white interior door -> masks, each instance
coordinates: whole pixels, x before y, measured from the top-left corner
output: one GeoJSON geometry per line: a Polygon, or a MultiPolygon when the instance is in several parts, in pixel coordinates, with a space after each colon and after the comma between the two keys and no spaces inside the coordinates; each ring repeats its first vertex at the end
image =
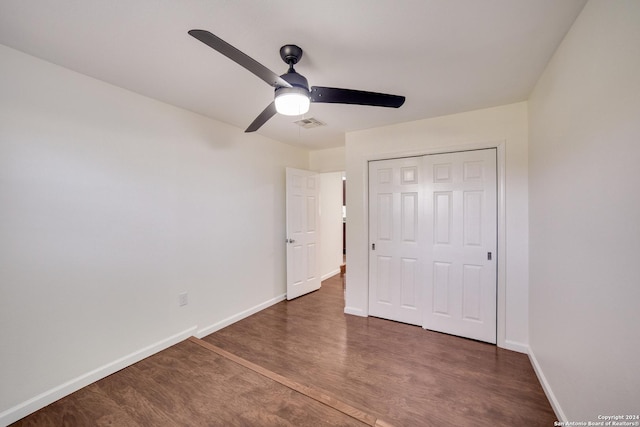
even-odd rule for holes
{"type": "Polygon", "coordinates": [[[318,249],[319,243],[318,227],[319,223],[319,176],[313,172],[291,168],[286,168],[286,228],[287,232],[286,243],[287,267],[287,299],[290,300],[320,288],[321,284],[318,258],[320,253],[318,249]]]}
{"type": "Polygon", "coordinates": [[[427,286],[424,322],[424,328],[492,343],[496,343],[496,307],[497,285],[496,259],[497,237],[496,149],[487,149],[429,156],[424,156],[425,199],[426,229],[426,239],[430,248],[425,268],[427,286]]]}
{"type": "Polygon", "coordinates": [[[423,280],[421,280],[424,251],[419,221],[422,201],[420,157],[369,162],[370,239],[369,256],[370,275],[369,298],[369,311],[371,315],[416,325],[422,325],[422,299],[423,280]]]}

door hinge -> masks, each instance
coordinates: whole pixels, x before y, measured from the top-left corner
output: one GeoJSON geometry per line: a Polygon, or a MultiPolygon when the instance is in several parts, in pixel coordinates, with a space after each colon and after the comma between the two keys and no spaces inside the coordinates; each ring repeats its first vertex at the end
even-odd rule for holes
{"type": "Polygon", "coordinates": [[[492,252],[488,252],[487,254],[487,258],[488,260],[492,260],[492,252]]]}

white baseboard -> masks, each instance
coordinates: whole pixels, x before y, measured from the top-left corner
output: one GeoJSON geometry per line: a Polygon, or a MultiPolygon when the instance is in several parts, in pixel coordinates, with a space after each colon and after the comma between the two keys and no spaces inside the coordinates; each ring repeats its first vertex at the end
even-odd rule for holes
{"type": "Polygon", "coordinates": [[[529,347],[529,358],[536,374],[549,401],[554,411],[558,421],[564,422],[566,424],[567,422],[567,418],[564,413],[544,374],[541,367],[538,362],[532,349],[529,347]]]}
{"type": "Polygon", "coordinates": [[[201,338],[220,329],[271,306],[286,299],[285,293],[205,328],[198,330],[197,326],[192,327],[123,357],[82,375],[4,411],[0,415],[0,426],[6,426],[78,390],[139,361],[193,336],[201,338]]]}
{"type": "Polygon", "coordinates": [[[501,347],[503,348],[521,353],[528,354],[529,352],[529,346],[525,344],[513,341],[507,340],[506,339],[501,347]]]}
{"type": "Polygon", "coordinates": [[[223,320],[207,327],[198,330],[195,336],[198,338],[202,338],[208,335],[234,323],[260,311],[280,302],[286,299],[286,294],[282,294],[267,301],[223,320]]]}
{"type": "Polygon", "coordinates": [[[51,389],[0,413],[0,425],[6,426],[80,389],[112,374],[143,359],[163,350],[188,338],[193,335],[197,328],[196,326],[190,328],[132,353],[89,372],[51,389]]]}
{"type": "Polygon", "coordinates": [[[339,268],[335,270],[325,274],[321,276],[321,281],[323,281],[340,273],[340,269],[339,268]]]}
{"type": "Polygon", "coordinates": [[[346,306],[344,309],[344,313],[347,314],[363,317],[367,317],[367,314],[362,309],[353,307],[346,306]]]}

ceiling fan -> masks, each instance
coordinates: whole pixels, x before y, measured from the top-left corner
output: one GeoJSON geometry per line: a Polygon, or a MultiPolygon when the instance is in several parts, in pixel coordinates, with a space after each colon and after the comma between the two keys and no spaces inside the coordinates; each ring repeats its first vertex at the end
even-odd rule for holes
{"type": "Polygon", "coordinates": [[[205,30],[193,29],[187,33],[237,63],[263,80],[275,89],[275,100],[269,104],[248,127],[244,132],[253,132],[257,130],[277,113],[285,115],[299,115],[304,114],[308,111],[310,102],[317,103],[332,103],[365,105],[397,108],[403,105],[406,97],[394,95],[356,90],[317,86],[309,87],[307,79],[294,70],[294,65],[302,58],[303,50],[295,45],[286,45],[281,47],[280,56],[289,67],[287,73],[279,76],[244,53],[213,34],[205,30]]]}

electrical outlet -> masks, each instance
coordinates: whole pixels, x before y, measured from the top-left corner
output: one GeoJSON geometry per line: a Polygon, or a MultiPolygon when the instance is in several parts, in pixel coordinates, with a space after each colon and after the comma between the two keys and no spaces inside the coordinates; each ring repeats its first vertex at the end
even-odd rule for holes
{"type": "Polygon", "coordinates": [[[186,292],[184,292],[179,294],[179,306],[184,306],[188,304],[188,293],[186,292]]]}

